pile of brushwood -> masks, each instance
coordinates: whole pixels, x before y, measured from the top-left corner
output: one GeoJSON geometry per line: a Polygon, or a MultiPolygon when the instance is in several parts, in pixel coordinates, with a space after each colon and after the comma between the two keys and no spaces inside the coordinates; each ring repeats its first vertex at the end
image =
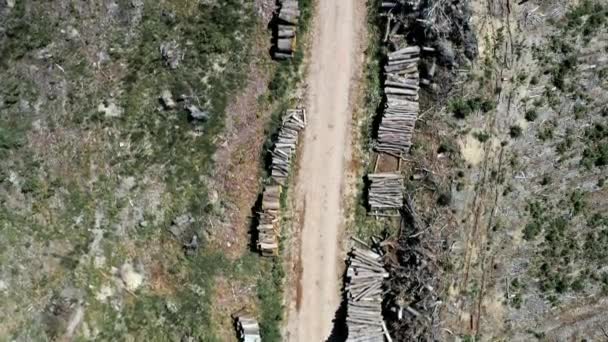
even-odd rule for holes
{"type": "Polygon", "coordinates": [[[422,46],[433,53],[422,59],[421,74],[421,79],[432,79],[436,63],[444,69],[444,75],[437,75],[435,83],[442,84],[442,90],[446,92],[450,88],[445,83],[454,77],[451,73],[466,65],[468,61],[476,58],[478,54],[477,39],[470,22],[472,14],[470,7],[469,0],[398,0],[388,1],[380,1],[380,16],[376,25],[385,30],[384,41],[389,47],[395,49],[406,44],[422,46]]]}
{"type": "Polygon", "coordinates": [[[435,230],[418,218],[412,199],[407,199],[402,211],[402,219],[400,232],[396,240],[382,243],[387,250],[386,266],[390,273],[389,279],[387,284],[388,292],[385,296],[385,316],[390,333],[399,341],[433,341],[439,335],[438,326],[439,321],[438,316],[441,303],[438,297],[437,291],[439,280],[441,276],[441,268],[438,263],[439,254],[442,249],[441,243],[442,239],[435,236],[435,230]]]}

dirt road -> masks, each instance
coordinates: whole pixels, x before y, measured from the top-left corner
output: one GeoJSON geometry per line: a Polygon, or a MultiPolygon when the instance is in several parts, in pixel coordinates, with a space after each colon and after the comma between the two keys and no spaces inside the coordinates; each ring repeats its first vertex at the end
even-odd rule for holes
{"type": "Polygon", "coordinates": [[[287,337],[288,341],[314,342],[326,340],[330,335],[333,325],[333,320],[340,303],[341,272],[343,263],[339,240],[343,232],[344,214],[342,209],[347,161],[350,157],[350,135],[352,111],[350,105],[351,80],[356,77],[361,54],[359,33],[364,22],[364,2],[360,0],[323,0],[317,2],[309,74],[307,79],[308,91],[307,107],[308,113],[308,125],[306,129],[295,190],[298,210],[301,214],[300,258],[301,274],[290,310],[287,337]]]}

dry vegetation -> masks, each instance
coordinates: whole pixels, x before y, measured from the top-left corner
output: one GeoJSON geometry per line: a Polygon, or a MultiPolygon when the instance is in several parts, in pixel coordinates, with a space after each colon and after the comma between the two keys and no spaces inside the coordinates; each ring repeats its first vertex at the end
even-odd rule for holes
{"type": "MultiPolygon", "coordinates": [[[[269,341],[280,339],[282,263],[259,259],[247,246],[250,209],[256,198],[262,172],[264,140],[274,131],[273,125],[289,98],[303,54],[279,66],[269,63],[267,23],[275,4],[269,1],[168,1],[120,0],[101,3],[0,1],[0,229],[0,337],[17,340],[90,339],[185,340],[224,341],[234,336],[230,314],[242,308],[259,315],[263,336],[269,341]]],[[[306,0],[304,17],[309,16],[306,0]]]]}
{"type": "MultiPolygon", "coordinates": [[[[388,285],[394,299],[387,304],[388,317],[394,319],[394,307],[409,305],[414,309],[428,308],[430,303],[418,281],[437,287],[441,303],[418,316],[410,314],[393,326],[397,340],[460,339],[467,341],[602,340],[606,338],[604,311],[608,276],[605,266],[608,193],[605,183],[608,145],[606,120],[608,101],[606,94],[608,65],[604,56],[607,48],[608,8],[601,1],[527,1],[470,1],[473,26],[477,34],[479,56],[471,63],[457,57],[466,53],[468,39],[451,40],[456,63],[445,63],[445,50],[438,49],[435,83],[423,96],[413,145],[409,155],[402,161],[407,191],[415,204],[419,224],[400,226],[394,218],[366,219],[364,203],[357,210],[355,227],[359,236],[382,235],[389,237],[389,249],[397,253],[397,276],[412,273],[403,279],[392,280],[388,285]],[[439,267],[429,275],[428,268],[439,267]]],[[[374,113],[380,101],[378,73],[384,53],[373,45],[369,59],[369,113],[374,113]]],[[[371,42],[383,39],[385,23],[382,19],[371,42]]],[[[363,137],[371,136],[368,125],[364,125],[363,137]]]]}
{"type": "Polygon", "coordinates": [[[449,242],[448,274],[444,280],[445,302],[440,333],[446,338],[451,334],[482,340],[526,340],[536,339],[561,340],[575,338],[600,339],[603,333],[588,316],[560,315],[554,320],[555,312],[576,312],[590,298],[600,299],[605,295],[603,251],[607,248],[602,238],[606,225],[606,189],[603,185],[607,142],[605,133],[606,83],[601,71],[605,66],[601,57],[605,49],[607,10],[600,2],[586,1],[575,4],[545,1],[517,5],[500,2],[474,3],[482,51],[479,60],[471,66],[468,77],[451,92],[451,100],[445,111],[431,114],[427,123],[439,132],[444,144],[454,146],[462,157],[443,172],[450,178],[452,235],[449,242]]]}

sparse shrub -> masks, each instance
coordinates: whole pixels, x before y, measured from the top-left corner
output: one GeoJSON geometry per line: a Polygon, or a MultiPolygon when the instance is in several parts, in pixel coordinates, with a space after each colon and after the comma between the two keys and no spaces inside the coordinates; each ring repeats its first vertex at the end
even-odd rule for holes
{"type": "Polygon", "coordinates": [[[493,110],[497,107],[497,104],[495,100],[487,99],[481,103],[481,108],[483,112],[489,112],[493,110]]]}
{"type": "Polygon", "coordinates": [[[0,153],[2,153],[2,150],[8,150],[16,148],[23,144],[23,137],[18,130],[10,129],[0,126],[0,153]]]}
{"type": "Polygon", "coordinates": [[[552,182],[552,178],[548,175],[544,175],[541,181],[541,185],[545,186],[551,183],[552,182]]]}
{"type": "Polygon", "coordinates": [[[450,109],[456,118],[463,119],[470,115],[472,111],[471,107],[468,104],[465,100],[461,99],[453,100],[450,104],[450,109]]]}
{"type": "Polygon", "coordinates": [[[459,153],[460,149],[458,145],[451,140],[445,140],[440,143],[439,149],[438,147],[437,153],[459,153]]]}
{"type": "Polygon", "coordinates": [[[570,199],[572,206],[572,211],[573,215],[576,215],[580,213],[585,207],[586,206],[585,195],[582,191],[573,191],[571,194],[570,199]]]}
{"type": "Polygon", "coordinates": [[[530,122],[531,122],[535,121],[538,117],[538,114],[536,110],[532,109],[529,109],[525,114],[525,119],[530,122]]]}
{"type": "Polygon", "coordinates": [[[538,132],[538,138],[543,141],[549,140],[553,138],[554,133],[554,129],[553,125],[549,125],[544,127],[538,132]]]}
{"type": "Polygon", "coordinates": [[[530,80],[530,84],[533,85],[537,85],[539,83],[539,79],[537,75],[533,76],[530,80]]]}
{"type": "Polygon", "coordinates": [[[575,118],[576,119],[578,120],[582,118],[586,112],[586,107],[582,104],[578,103],[574,106],[573,111],[575,118]]]}
{"type": "Polygon", "coordinates": [[[505,196],[512,192],[513,192],[513,188],[512,184],[508,184],[504,189],[502,194],[504,195],[502,196],[505,196]]]}
{"type": "Polygon", "coordinates": [[[442,206],[448,206],[450,205],[452,200],[452,196],[451,192],[447,191],[443,191],[439,196],[437,200],[437,203],[442,206]]]}
{"type": "Polygon", "coordinates": [[[521,137],[523,133],[523,129],[518,125],[513,125],[510,127],[509,134],[512,138],[517,138],[521,137]]]}
{"type": "Polygon", "coordinates": [[[489,140],[491,136],[490,135],[490,134],[484,131],[480,131],[482,132],[476,132],[473,134],[476,139],[482,143],[483,143],[489,140]]]}
{"type": "Polygon", "coordinates": [[[573,147],[573,143],[574,145],[574,140],[572,136],[573,133],[571,128],[567,128],[565,134],[566,132],[566,136],[556,147],[556,149],[559,154],[563,154],[573,147]]]}
{"type": "Polygon", "coordinates": [[[523,238],[528,241],[534,239],[541,232],[542,228],[542,226],[536,221],[534,221],[529,223],[524,227],[523,234],[523,238]]]}
{"type": "Polygon", "coordinates": [[[583,152],[581,163],[584,166],[589,169],[595,166],[599,167],[608,165],[608,127],[603,123],[598,122],[591,127],[586,129],[584,137],[587,141],[587,146],[583,152]]]}
{"type": "Polygon", "coordinates": [[[519,158],[517,154],[513,154],[510,159],[509,163],[512,168],[515,168],[519,166],[520,165],[519,158]]]}
{"type": "Polygon", "coordinates": [[[518,74],[517,79],[518,83],[523,83],[527,78],[527,74],[526,74],[522,72],[523,73],[518,74]]]}
{"type": "Polygon", "coordinates": [[[490,111],[496,108],[497,104],[495,100],[489,99],[485,99],[481,97],[476,97],[471,99],[465,100],[461,98],[455,100],[450,103],[450,109],[456,118],[463,119],[470,115],[472,112],[480,110],[485,113],[490,111]]]}

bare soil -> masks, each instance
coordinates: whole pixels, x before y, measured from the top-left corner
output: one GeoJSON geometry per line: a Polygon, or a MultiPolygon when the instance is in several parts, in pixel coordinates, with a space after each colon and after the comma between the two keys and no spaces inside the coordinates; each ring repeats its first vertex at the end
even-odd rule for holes
{"type": "Polygon", "coordinates": [[[300,251],[293,254],[300,257],[297,267],[299,282],[295,287],[296,292],[289,308],[288,331],[285,338],[289,341],[322,341],[328,338],[332,329],[332,323],[340,304],[341,277],[343,260],[340,245],[344,224],[343,196],[346,190],[346,175],[351,153],[351,96],[361,54],[358,34],[364,22],[365,15],[362,3],[338,0],[317,2],[308,79],[308,125],[304,135],[303,146],[295,188],[296,210],[302,213],[300,221],[300,251]]]}

